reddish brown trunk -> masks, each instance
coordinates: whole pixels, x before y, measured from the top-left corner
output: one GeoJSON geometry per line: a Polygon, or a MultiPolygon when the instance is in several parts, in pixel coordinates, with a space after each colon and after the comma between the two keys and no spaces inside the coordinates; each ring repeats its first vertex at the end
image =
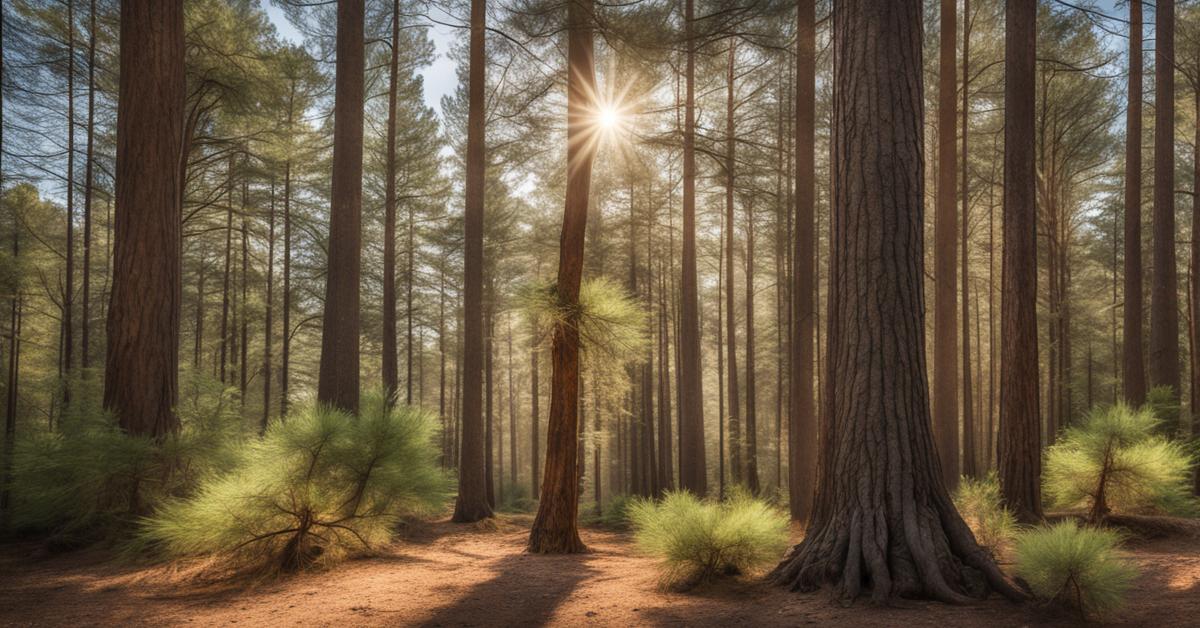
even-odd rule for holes
{"type": "Polygon", "coordinates": [[[1002,495],[1007,505],[1022,522],[1030,523],[1041,519],[1040,477],[1041,473],[1040,409],[1038,376],[1037,299],[1037,218],[1035,197],[1034,112],[1034,91],[1037,0],[1011,0],[1006,6],[1005,67],[1004,184],[1001,328],[1000,405],[998,445],[998,464],[1002,495]]]}
{"type": "Polygon", "coordinates": [[[590,117],[595,91],[593,59],[592,0],[571,0],[568,5],[568,95],[567,188],[556,289],[557,305],[567,316],[554,326],[552,343],[552,387],[547,439],[547,455],[542,497],[530,535],[528,549],[535,553],[578,553],[586,550],[578,534],[576,517],[580,486],[577,478],[579,394],[579,333],[577,323],[579,296],[582,274],[591,170],[595,149],[597,127],[590,117]]]}
{"type": "Polygon", "coordinates": [[[970,290],[969,256],[968,257],[970,202],[968,179],[968,125],[969,103],[969,46],[971,26],[970,0],[963,0],[963,56],[961,116],[961,191],[962,205],[960,222],[961,232],[961,319],[962,354],[961,368],[963,385],[962,392],[962,474],[973,478],[979,475],[976,447],[977,434],[973,404],[973,387],[971,371],[970,290]]]}
{"type": "Polygon", "coordinates": [[[745,478],[747,488],[756,495],[759,491],[757,452],[756,372],[755,352],[754,303],[754,199],[746,199],[746,253],[745,257],[746,271],[746,375],[745,478]]]}
{"type": "Polygon", "coordinates": [[[1142,333],[1144,308],[1142,250],[1142,120],[1143,26],[1142,5],[1140,0],[1130,0],[1129,17],[1129,57],[1126,120],[1125,162],[1124,269],[1123,348],[1122,353],[1123,391],[1126,402],[1139,407],[1146,399],[1146,375],[1142,333]]]}
{"type": "Polygon", "coordinates": [[[327,276],[317,401],[357,415],[359,405],[359,367],[362,165],[363,161],[364,47],[364,0],[340,0],[337,6],[336,79],[334,114],[334,138],[327,276]]]}
{"type": "Polygon", "coordinates": [[[737,342],[735,309],[734,236],[735,232],[734,207],[734,197],[736,153],[734,91],[734,74],[736,54],[736,39],[730,39],[727,69],[726,130],[725,181],[725,227],[724,232],[725,258],[728,271],[725,275],[725,351],[728,362],[726,370],[728,381],[728,423],[729,475],[732,483],[741,483],[744,469],[742,454],[744,443],[742,438],[739,412],[741,404],[737,358],[737,342]]]}
{"type": "Polygon", "coordinates": [[[75,177],[74,172],[75,150],[74,79],[75,60],[74,39],[75,30],[74,11],[75,0],[67,0],[67,49],[66,53],[67,75],[67,118],[66,123],[67,145],[66,202],[65,284],[62,298],[62,364],[59,374],[64,377],[61,384],[64,405],[68,404],[70,399],[70,379],[74,365],[73,355],[74,343],[75,253],[74,231],[75,227],[75,177]]]}
{"type": "MultiPolygon", "coordinates": [[[[1153,271],[1151,289],[1149,354],[1149,383],[1152,388],[1168,386],[1177,400],[1181,392],[1176,247],[1174,152],[1175,83],[1174,78],[1174,0],[1158,0],[1155,12],[1155,102],[1153,245],[1153,271]]],[[[1172,423],[1165,428],[1173,434],[1178,426],[1172,423]]]]}
{"type": "Polygon", "coordinates": [[[959,444],[957,362],[958,340],[956,313],[957,303],[957,222],[955,195],[957,182],[956,169],[956,7],[956,0],[941,0],[939,55],[937,170],[934,263],[935,293],[934,297],[933,390],[933,424],[943,481],[950,490],[957,485],[959,473],[959,444]]]}
{"type": "Polygon", "coordinates": [[[396,254],[395,249],[396,227],[396,134],[397,82],[399,62],[399,31],[400,11],[399,0],[394,0],[392,8],[392,33],[389,75],[385,176],[385,213],[382,298],[383,302],[382,325],[382,375],[384,391],[390,401],[394,401],[398,388],[398,369],[396,339],[396,313],[397,303],[395,279],[396,254]]]}
{"type": "Polygon", "coordinates": [[[85,369],[91,368],[91,292],[90,287],[91,277],[92,211],[94,195],[94,146],[95,124],[95,77],[96,55],[96,0],[91,0],[89,6],[88,79],[88,109],[84,200],[83,251],[82,299],[81,308],[81,366],[85,369]]]}
{"type": "MultiPolygon", "coordinates": [[[[291,215],[290,211],[291,189],[291,163],[290,158],[284,166],[283,228],[284,232],[283,253],[283,288],[282,321],[281,368],[280,377],[280,417],[287,417],[288,408],[289,374],[291,336],[292,332],[290,320],[291,310],[291,215]]],[[[288,120],[290,129],[293,111],[289,102],[289,109],[288,120]]]]}
{"type": "Polygon", "coordinates": [[[263,357],[263,404],[260,428],[260,432],[265,432],[270,418],[272,370],[273,315],[275,230],[276,223],[275,192],[275,180],[273,176],[271,182],[268,233],[268,245],[267,249],[265,311],[263,357]]]}
{"type": "Polygon", "coordinates": [[[104,407],[116,414],[121,429],[130,434],[162,438],[179,430],[179,420],[174,411],[177,399],[178,338],[180,310],[180,225],[181,207],[180,188],[184,100],[184,37],[182,0],[126,0],[121,3],[121,39],[117,137],[115,238],[113,250],[112,293],[108,316],[104,407]]]}

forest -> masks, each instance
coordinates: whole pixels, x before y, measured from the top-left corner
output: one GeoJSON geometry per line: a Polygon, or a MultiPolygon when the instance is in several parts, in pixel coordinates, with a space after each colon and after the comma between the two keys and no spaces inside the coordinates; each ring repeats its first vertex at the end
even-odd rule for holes
{"type": "Polygon", "coordinates": [[[1200,0],[5,0],[0,6],[0,495],[0,626],[229,624],[463,626],[493,625],[1184,626],[1200,615],[1200,0]]]}

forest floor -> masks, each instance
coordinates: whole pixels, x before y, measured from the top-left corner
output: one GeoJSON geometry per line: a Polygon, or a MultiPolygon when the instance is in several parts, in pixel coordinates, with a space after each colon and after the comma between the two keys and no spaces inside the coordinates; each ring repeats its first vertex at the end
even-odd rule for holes
{"type": "MultiPolygon", "coordinates": [[[[640,626],[647,625],[792,626],[796,625],[986,627],[1071,625],[1077,621],[1072,615],[1032,605],[1015,605],[995,597],[968,607],[919,602],[911,608],[876,608],[862,601],[845,608],[824,593],[798,594],[764,583],[760,577],[744,576],[704,586],[687,593],[669,593],[658,589],[655,561],[636,553],[629,534],[589,527],[581,532],[592,553],[570,556],[539,556],[523,552],[531,517],[503,516],[493,528],[462,526],[442,521],[414,526],[393,546],[373,557],[352,560],[327,570],[249,584],[236,581],[208,585],[183,578],[168,568],[124,565],[95,550],[49,556],[30,543],[0,546],[0,626],[84,625],[289,625],[322,626],[397,625],[440,626],[640,626]]],[[[1175,538],[1129,542],[1128,553],[1142,569],[1128,607],[1110,622],[1118,625],[1167,627],[1198,624],[1200,616],[1200,538],[1175,538]]]]}

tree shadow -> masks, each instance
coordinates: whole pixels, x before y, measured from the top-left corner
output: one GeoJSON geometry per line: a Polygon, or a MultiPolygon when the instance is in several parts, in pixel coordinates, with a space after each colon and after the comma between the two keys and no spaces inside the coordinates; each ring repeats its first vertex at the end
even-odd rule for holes
{"type": "Polygon", "coordinates": [[[455,602],[436,610],[429,618],[417,624],[430,627],[449,626],[504,626],[508,625],[541,626],[549,623],[558,607],[572,594],[581,582],[590,578],[597,571],[588,564],[593,560],[593,554],[555,555],[536,555],[523,552],[509,555],[498,561],[492,569],[493,577],[472,586],[458,595],[455,602]]]}

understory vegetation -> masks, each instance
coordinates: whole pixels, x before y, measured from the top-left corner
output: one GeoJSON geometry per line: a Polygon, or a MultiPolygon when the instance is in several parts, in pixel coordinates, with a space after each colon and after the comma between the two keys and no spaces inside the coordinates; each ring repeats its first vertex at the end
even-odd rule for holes
{"type": "Polygon", "coordinates": [[[1021,533],[1016,542],[1017,574],[1029,587],[1035,596],[1047,603],[1060,604],[1076,610],[1086,617],[1101,617],[1119,609],[1124,604],[1126,594],[1137,574],[1137,569],[1119,554],[1120,535],[1116,531],[1078,525],[1071,520],[1021,533]]]}
{"type": "Polygon", "coordinates": [[[1060,509],[1087,509],[1089,523],[1098,523],[1109,513],[1168,515],[1195,515],[1198,503],[1191,493],[1190,481],[1192,461],[1184,444],[1162,435],[1162,422],[1156,415],[1153,403],[1136,410],[1124,404],[1094,409],[1078,426],[1067,429],[1056,444],[1047,449],[1043,480],[1047,500],[1060,509]]]}
{"type": "Polygon", "coordinates": [[[1015,517],[1002,503],[1000,487],[997,474],[993,471],[983,478],[977,479],[966,477],[962,479],[954,497],[955,504],[960,514],[971,529],[977,542],[995,556],[1009,548],[1020,528],[1015,517]]]}
{"type": "Polygon", "coordinates": [[[737,492],[724,502],[702,500],[685,491],[668,492],[660,501],[644,499],[635,500],[628,509],[638,547],[644,552],[660,559],[662,585],[666,588],[684,590],[719,576],[749,572],[774,563],[786,548],[788,540],[788,516],[771,506],[744,493],[737,492]]]}
{"type": "Polygon", "coordinates": [[[192,498],[170,501],[145,522],[144,538],[172,556],[227,555],[240,564],[290,570],[331,562],[357,551],[367,551],[388,540],[404,518],[429,513],[445,502],[450,485],[435,463],[437,454],[432,438],[433,422],[425,412],[406,407],[390,407],[382,394],[368,396],[359,417],[324,407],[308,407],[271,426],[262,438],[242,448],[234,465],[225,473],[209,475],[192,498]]]}

